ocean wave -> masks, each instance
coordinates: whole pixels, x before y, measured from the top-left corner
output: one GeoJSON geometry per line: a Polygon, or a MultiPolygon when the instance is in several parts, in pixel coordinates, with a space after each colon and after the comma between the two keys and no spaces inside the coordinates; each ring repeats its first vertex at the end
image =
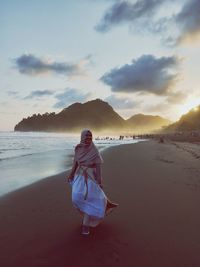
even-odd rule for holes
{"type": "Polygon", "coordinates": [[[73,155],[73,150],[71,149],[58,149],[60,150],[56,149],[58,150],[51,150],[36,152],[25,154],[12,156],[4,158],[0,158],[0,161],[9,160],[15,159],[23,157],[35,156],[44,155],[49,155],[49,153],[53,153],[52,154],[54,153],[59,154],[61,152],[65,152],[67,156],[71,157],[69,156],[73,155]],[[68,152],[71,151],[71,153],[68,152]]]}
{"type": "Polygon", "coordinates": [[[0,153],[2,153],[3,150],[3,152],[6,151],[12,151],[25,150],[30,150],[30,148],[24,147],[20,148],[10,148],[0,149],[0,153]]]}
{"type": "Polygon", "coordinates": [[[0,162],[1,161],[7,160],[14,159],[23,157],[30,156],[38,153],[31,153],[29,154],[21,155],[8,157],[4,158],[0,158],[0,162]]]}

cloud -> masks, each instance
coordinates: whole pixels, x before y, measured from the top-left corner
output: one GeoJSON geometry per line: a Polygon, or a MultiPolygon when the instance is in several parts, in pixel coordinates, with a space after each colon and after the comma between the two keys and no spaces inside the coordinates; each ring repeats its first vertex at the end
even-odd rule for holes
{"type": "Polygon", "coordinates": [[[34,91],[33,91],[27,96],[23,98],[23,99],[27,100],[25,99],[39,98],[45,96],[53,95],[55,93],[49,90],[36,90],[34,91]]]}
{"type": "Polygon", "coordinates": [[[185,40],[189,38],[190,39],[200,34],[200,1],[198,0],[189,0],[183,6],[181,10],[175,17],[175,21],[177,24],[180,30],[180,35],[178,41],[180,42],[185,40]]]}
{"type": "Polygon", "coordinates": [[[16,91],[11,90],[7,92],[8,95],[13,98],[19,98],[19,93],[16,91]]]}
{"type": "Polygon", "coordinates": [[[64,92],[56,95],[55,97],[57,101],[54,105],[53,107],[56,108],[63,108],[75,102],[84,102],[88,100],[91,95],[91,93],[86,93],[84,94],[82,93],[76,89],[71,88],[67,88],[64,92]]]}
{"type": "Polygon", "coordinates": [[[185,93],[180,91],[170,91],[168,96],[167,98],[167,102],[170,104],[181,104],[185,102],[185,101],[188,97],[189,96],[185,93]]]}
{"type": "Polygon", "coordinates": [[[184,92],[176,90],[177,91],[170,91],[167,97],[163,98],[160,99],[157,103],[153,104],[152,103],[151,101],[147,102],[143,108],[144,111],[148,112],[161,113],[166,116],[169,117],[174,117],[174,112],[177,113],[179,109],[179,107],[186,103],[190,95],[184,92]]]}
{"type": "Polygon", "coordinates": [[[166,95],[172,86],[176,83],[178,75],[176,71],[179,64],[179,60],[175,56],[167,57],[156,58],[152,55],[144,55],[137,59],[133,59],[131,64],[127,64],[121,67],[112,69],[111,71],[104,74],[100,79],[101,81],[110,86],[113,92],[122,92],[131,93],[138,92],[151,93],[157,95],[166,95]]]}
{"type": "MultiPolygon", "coordinates": [[[[1,106],[5,106],[9,103],[5,101],[2,102],[0,102],[0,106],[3,107],[1,106]]],[[[6,112],[2,111],[4,112],[0,112],[4,114],[4,113],[8,113],[6,112]]]]}
{"type": "Polygon", "coordinates": [[[112,107],[119,109],[131,109],[139,106],[140,104],[140,102],[135,101],[130,98],[122,96],[120,97],[113,94],[109,96],[104,99],[104,101],[108,102],[112,107]]]}
{"type": "Polygon", "coordinates": [[[199,40],[200,34],[200,0],[186,0],[181,6],[179,10],[176,14],[171,15],[169,18],[165,17],[153,23],[150,23],[148,28],[152,33],[159,34],[161,38],[162,43],[168,46],[175,46],[185,42],[193,42],[199,40]],[[158,31],[154,30],[158,28],[158,31]]]}
{"type": "Polygon", "coordinates": [[[126,1],[120,0],[122,1],[115,1],[105,12],[100,21],[95,28],[98,32],[104,33],[107,32],[117,25],[128,24],[131,28],[132,32],[136,31],[144,34],[148,32],[152,34],[156,35],[160,38],[162,43],[168,46],[174,46],[186,41],[193,41],[200,37],[200,0],[164,0],[166,1],[158,0],[146,0],[126,1]]]}
{"type": "Polygon", "coordinates": [[[105,32],[109,30],[113,27],[120,24],[125,23],[131,23],[131,24],[140,22],[144,19],[148,19],[149,21],[151,17],[152,17],[163,2],[164,1],[158,0],[142,0],[132,3],[129,1],[119,1],[111,6],[105,13],[100,22],[96,27],[95,29],[100,32],[105,32]]]}
{"type": "Polygon", "coordinates": [[[167,115],[167,112],[171,109],[170,105],[165,102],[162,102],[162,103],[150,105],[146,105],[144,108],[145,113],[146,112],[159,113],[165,113],[165,111],[167,115]]]}
{"type": "Polygon", "coordinates": [[[98,3],[107,2],[105,3],[110,2],[119,2],[122,0],[87,0],[88,2],[93,3],[97,3],[100,2],[98,3]]]}
{"type": "Polygon", "coordinates": [[[53,62],[48,60],[42,59],[39,58],[31,54],[23,54],[23,55],[15,59],[14,60],[17,69],[18,69],[20,73],[33,76],[48,73],[54,73],[66,75],[71,76],[76,75],[80,75],[84,74],[84,72],[78,64],[69,63],[65,62],[53,62]]]}

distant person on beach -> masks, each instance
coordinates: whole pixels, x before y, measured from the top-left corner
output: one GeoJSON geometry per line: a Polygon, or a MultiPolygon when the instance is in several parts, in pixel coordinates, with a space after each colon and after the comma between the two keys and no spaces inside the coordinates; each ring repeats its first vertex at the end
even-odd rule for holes
{"type": "Polygon", "coordinates": [[[112,203],[106,196],[102,189],[102,173],[101,166],[103,162],[102,158],[92,140],[92,134],[90,130],[87,129],[82,131],[81,136],[81,140],[79,144],[75,147],[75,153],[73,166],[71,172],[67,178],[72,187],[72,202],[75,207],[80,211],[83,216],[82,225],[82,234],[87,236],[90,232],[90,227],[94,227],[98,225],[106,215],[116,207],[118,206],[118,204],[112,203]]]}

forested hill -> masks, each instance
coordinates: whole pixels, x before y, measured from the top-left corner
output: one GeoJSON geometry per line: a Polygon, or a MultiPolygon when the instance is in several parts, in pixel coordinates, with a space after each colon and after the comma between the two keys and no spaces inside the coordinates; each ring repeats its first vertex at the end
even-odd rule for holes
{"type": "Polygon", "coordinates": [[[126,132],[136,132],[140,133],[147,132],[151,132],[169,124],[169,121],[158,116],[153,116],[140,114],[132,116],[130,119],[126,120],[121,117],[108,103],[98,99],[81,104],[82,103],[75,103],[67,107],[57,114],[55,113],[35,114],[30,117],[24,119],[18,123],[15,127],[15,131],[36,131],[59,132],[79,132],[84,128],[89,128],[93,130],[99,131],[126,132]]]}
{"type": "Polygon", "coordinates": [[[96,99],[83,104],[79,103],[75,103],[64,109],[58,114],[52,113],[46,113],[42,115],[38,114],[38,115],[35,114],[32,116],[22,120],[15,127],[15,131],[75,131],[79,131],[84,128],[91,128],[94,130],[101,130],[110,129],[108,130],[124,129],[126,126],[126,121],[118,114],[117,114],[109,104],[99,99],[96,99]]]}
{"type": "Polygon", "coordinates": [[[180,118],[177,122],[172,124],[168,127],[167,127],[165,131],[170,132],[174,132],[181,131],[185,132],[186,131],[200,131],[200,105],[195,108],[192,109],[187,113],[180,118]]]}

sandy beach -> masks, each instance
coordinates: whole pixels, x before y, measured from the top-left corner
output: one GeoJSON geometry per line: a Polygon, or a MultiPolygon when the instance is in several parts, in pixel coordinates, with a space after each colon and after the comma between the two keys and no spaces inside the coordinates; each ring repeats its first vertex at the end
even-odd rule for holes
{"type": "Polygon", "coordinates": [[[65,267],[103,266],[140,267],[200,267],[200,214],[199,210],[200,196],[200,145],[170,141],[161,144],[153,139],[135,144],[122,145],[107,149],[102,153],[104,161],[103,168],[104,188],[107,195],[114,201],[119,203],[119,207],[111,214],[96,228],[91,230],[91,235],[87,237],[80,235],[80,228],[81,218],[78,212],[72,207],[71,198],[71,188],[65,181],[66,173],[50,177],[0,198],[0,266],[5,267],[65,267]]]}

